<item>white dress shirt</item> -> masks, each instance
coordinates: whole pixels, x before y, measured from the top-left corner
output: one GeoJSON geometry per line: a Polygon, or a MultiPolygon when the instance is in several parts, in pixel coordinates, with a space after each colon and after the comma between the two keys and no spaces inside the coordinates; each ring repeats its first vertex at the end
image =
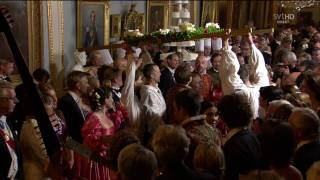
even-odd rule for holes
{"type": "Polygon", "coordinates": [[[140,92],[141,98],[140,102],[144,109],[146,114],[151,117],[155,115],[156,116],[162,117],[166,109],[166,104],[163,96],[160,89],[157,87],[156,87],[149,85],[143,85],[141,88],[140,92]]]}
{"type": "MultiPolygon", "coordinates": [[[[11,163],[7,176],[7,178],[12,179],[14,179],[17,173],[18,169],[18,162],[16,153],[14,149],[7,143],[6,144],[8,149],[11,157],[11,163]]],[[[1,116],[0,119],[1,126],[0,127],[2,131],[9,136],[9,138],[13,139],[13,135],[9,127],[6,122],[6,116],[1,116]]]]}

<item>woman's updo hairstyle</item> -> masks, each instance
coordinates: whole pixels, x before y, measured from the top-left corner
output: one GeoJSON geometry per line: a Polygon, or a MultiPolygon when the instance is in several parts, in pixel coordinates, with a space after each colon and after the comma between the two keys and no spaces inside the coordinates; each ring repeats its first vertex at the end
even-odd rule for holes
{"type": "Polygon", "coordinates": [[[102,110],[105,104],[105,99],[110,97],[111,96],[111,92],[109,88],[96,88],[90,93],[89,98],[90,102],[90,106],[93,111],[97,111],[102,110]]]}

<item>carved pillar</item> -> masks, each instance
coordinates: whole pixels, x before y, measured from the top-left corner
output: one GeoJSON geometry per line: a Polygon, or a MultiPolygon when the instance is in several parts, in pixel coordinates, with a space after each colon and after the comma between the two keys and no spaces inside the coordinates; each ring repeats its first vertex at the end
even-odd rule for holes
{"type": "Polygon", "coordinates": [[[48,32],[48,36],[49,58],[49,65],[51,76],[52,82],[54,86],[56,89],[58,95],[61,95],[63,93],[64,77],[64,21],[64,14],[63,1],[47,1],[48,32]]]}

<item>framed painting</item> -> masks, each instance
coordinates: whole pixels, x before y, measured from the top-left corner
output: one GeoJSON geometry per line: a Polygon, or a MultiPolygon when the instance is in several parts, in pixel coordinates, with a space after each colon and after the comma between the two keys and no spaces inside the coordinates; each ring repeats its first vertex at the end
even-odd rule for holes
{"type": "Polygon", "coordinates": [[[169,6],[168,1],[158,2],[148,1],[147,10],[147,32],[150,33],[156,31],[160,29],[163,29],[168,27],[169,10],[168,6],[169,6]]]}
{"type": "Polygon", "coordinates": [[[109,41],[109,12],[110,10],[108,2],[96,1],[77,1],[77,48],[86,48],[97,47],[101,46],[108,45],[109,41]]]}
{"type": "MultiPolygon", "coordinates": [[[[32,72],[41,66],[42,52],[42,30],[41,26],[42,18],[42,1],[1,1],[0,4],[7,7],[14,20],[13,26],[11,30],[13,33],[17,43],[23,55],[30,72],[32,72]]],[[[0,33],[0,58],[6,59],[14,61],[13,56],[5,37],[3,33],[0,33]]],[[[14,74],[11,78],[14,83],[20,83],[20,77],[16,70],[14,74]]]]}
{"type": "Polygon", "coordinates": [[[111,29],[111,37],[120,37],[121,33],[121,15],[119,14],[113,14],[115,15],[110,15],[111,21],[110,25],[111,29]]]}

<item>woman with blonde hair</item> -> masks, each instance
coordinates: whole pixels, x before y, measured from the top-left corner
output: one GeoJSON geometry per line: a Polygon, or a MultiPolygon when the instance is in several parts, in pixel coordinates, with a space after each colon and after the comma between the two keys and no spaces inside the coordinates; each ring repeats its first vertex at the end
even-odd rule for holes
{"type": "Polygon", "coordinates": [[[221,147],[215,144],[211,144],[207,143],[208,144],[199,144],[196,149],[194,154],[193,163],[194,166],[196,170],[200,172],[204,172],[212,174],[217,178],[215,179],[223,179],[225,164],[224,155],[222,150],[221,147]]]}

